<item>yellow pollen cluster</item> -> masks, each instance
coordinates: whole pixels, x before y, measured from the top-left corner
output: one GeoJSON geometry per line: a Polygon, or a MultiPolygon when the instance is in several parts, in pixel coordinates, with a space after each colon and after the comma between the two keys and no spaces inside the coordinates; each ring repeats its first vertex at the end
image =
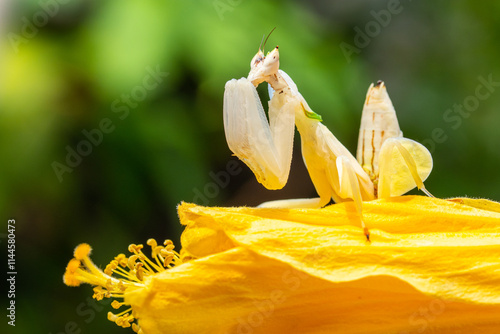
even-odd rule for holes
{"type": "MultiPolygon", "coordinates": [[[[78,286],[82,283],[87,283],[95,286],[93,298],[100,301],[104,298],[118,298],[123,300],[125,290],[144,286],[143,280],[149,276],[173,267],[181,262],[179,253],[174,250],[174,246],[172,240],[165,240],[162,246],[158,245],[155,239],[149,239],[147,243],[151,248],[151,259],[142,252],[143,245],[130,244],[128,249],[131,254],[128,258],[123,253],[116,256],[106,267],[104,271],[98,268],[90,259],[91,247],[87,244],[81,244],[74,250],[74,258],[69,261],[63,279],[64,283],[69,286],[78,286]]],[[[131,327],[137,333],[143,333],[136,321],[131,306],[125,310],[116,314],[108,311],[108,319],[123,328],[131,327]]],[[[115,310],[128,304],[114,300],[111,305],[115,310]]]]}

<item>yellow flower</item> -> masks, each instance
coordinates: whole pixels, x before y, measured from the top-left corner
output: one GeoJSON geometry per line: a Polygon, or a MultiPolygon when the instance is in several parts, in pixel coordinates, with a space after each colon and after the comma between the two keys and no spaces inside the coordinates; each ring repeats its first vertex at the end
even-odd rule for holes
{"type": "MultiPolygon", "coordinates": [[[[405,196],[363,203],[363,217],[370,228],[372,243],[367,243],[363,236],[353,203],[336,204],[322,209],[209,208],[183,203],[178,208],[181,221],[187,227],[182,235],[182,258],[176,253],[176,266],[156,273],[151,272],[138,282],[131,279],[123,292],[117,292],[130,307],[143,332],[148,334],[163,333],[376,333],[500,333],[500,204],[485,200],[457,199],[449,201],[418,196],[405,196]]],[[[71,284],[76,281],[100,285],[109,284],[113,292],[121,283],[100,277],[84,257],[80,259],[75,255],[80,264],[75,272],[71,261],[68,267],[70,273],[65,281],[71,284]]]]}

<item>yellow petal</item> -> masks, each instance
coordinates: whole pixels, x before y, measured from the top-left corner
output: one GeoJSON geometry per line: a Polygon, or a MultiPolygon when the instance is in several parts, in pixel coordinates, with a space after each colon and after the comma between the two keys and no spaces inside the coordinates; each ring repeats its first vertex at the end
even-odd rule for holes
{"type": "Polygon", "coordinates": [[[207,208],[183,203],[179,208],[180,221],[187,226],[182,238],[183,252],[196,259],[145,279],[145,287],[125,293],[125,299],[132,307],[145,333],[416,333],[427,330],[442,333],[469,332],[496,333],[500,327],[500,213],[484,210],[454,202],[417,196],[407,196],[363,203],[364,218],[371,231],[372,243],[365,243],[353,203],[338,204],[322,209],[207,208]]]}
{"type": "Polygon", "coordinates": [[[453,199],[448,199],[448,201],[452,201],[458,203],[470,206],[476,208],[489,211],[498,212],[500,213],[500,203],[485,199],[465,198],[455,198],[453,199]]]}
{"type": "Polygon", "coordinates": [[[144,289],[138,289],[126,295],[126,301],[131,304],[144,332],[149,334],[162,333],[363,333],[418,333],[428,329],[444,333],[456,333],[457,327],[466,332],[496,333],[492,330],[500,325],[498,318],[500,306],[468,303],[437,298],[421,293],[406,282],[389,276],[368,276],[359,280],[335,283],[305,274],[282,262],[259,255],[242,247],[233,249],[179,266],[152,278],[144,289]]]}

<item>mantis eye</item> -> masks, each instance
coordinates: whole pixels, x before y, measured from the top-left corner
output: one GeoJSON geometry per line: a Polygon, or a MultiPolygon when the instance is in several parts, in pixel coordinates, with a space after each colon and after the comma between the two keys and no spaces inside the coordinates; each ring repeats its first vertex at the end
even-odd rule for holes
{"type": "Polygon", "coordinates": [[[256,55],[252,58],[250,65],[251,68],[254,68],[260,64],[266,57],[265,57],[263,52],[259,49],[259,50],[256,55]]]}
{"type": "Polygon", "coordinates": [[[278,71],[279,67],[279,56],[278,45],[274,50],[268,53],[264,60],[264,67],[266,68],[266,72],[271,73],[275,73],[278,71]]]}
{"type": "Polygon", "coordinates": [[[277,62],[279,62],[279,56],[278,45],[277,47],[267,54],[265,58],[265,63],[267,64],[271,64],[277,62]]]}

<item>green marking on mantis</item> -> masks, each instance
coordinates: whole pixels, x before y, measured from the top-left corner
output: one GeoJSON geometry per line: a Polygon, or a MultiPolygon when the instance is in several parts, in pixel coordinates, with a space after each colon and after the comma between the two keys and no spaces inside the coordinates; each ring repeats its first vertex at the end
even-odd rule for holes
{"type": "Polygon", "coordinates": [[[307,117],[314,120],[318,120],[318,121],[322,122],[322,118],[321,115],[318,114],[311,110],[306,110],[302,105],[302,108],[306,116],[307,117]]]}

